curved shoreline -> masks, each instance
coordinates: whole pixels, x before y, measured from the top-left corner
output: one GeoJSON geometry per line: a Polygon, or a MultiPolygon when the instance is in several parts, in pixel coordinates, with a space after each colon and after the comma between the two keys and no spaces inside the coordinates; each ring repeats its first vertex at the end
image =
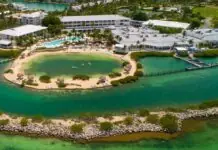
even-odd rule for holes
{"type": "Polygon", "coordinates": [[[130,54],[124,56],[122,55],[112,54],[114,53],[104,50],[97,51],[92,49],[90,50],[79,50],[72,49],[68,50],[65,50],[53,52],[37,52],[29,54],[29,51],[25,51],[21,54],[26,56],[27,57],[22,59],[21,57],[20,57],[15,60],[9,69],[13,70],[13,73],[4,73],[4,78],[14,84],[21,85],[23,80],[27,80],[28,78],[27,74],[22,73],[23,75],[23,79],[18,81],[17,76],[19,73],[20,75],[20,71],[23,65],[33,59],[39,56],[46,55],[52,55],[65,54],[69,53],[71,54],[75,53],[80,54],[92,54],[103,55],[107,55],[116,59],[129,62],[131,66],[131,69],[127,75],[124,70],[125,69],[122,69],[120,77],[111,78],[107,75],[101,75],[105,77],[105,81],[104,83],[96,84],[98,83],[100,79],[96,77],[93,77],[86,81],[78,80],[73,80],[70,78],[63,78],[67,86],[63,88],[58,87],[57,83],[56,82],[58,78],[53,78],[51,79],[51,83],[43,83],[39,81],[39,77],[34,77],[34,83],[38,85],[29,85],[25,84],[25,87],[33,89],[42,90],[58,90],[62,89],[67,90],[72,90],[79,89],[77,90],[86,89],[91,89],[104,88],[111,87],[111,81],[119,80],[124,78],[128,76],[133,76],[137,68],[136,66],[136,62],[130,58],[130,54]]]}
{"type": "MultiPolygon", "coordinates": [[[[145,120],[145,117],[140,117],[135,114],[132,114],[134,120],[132,125],[126,125],[121,122],[127,117],[126,115],[114,116],[110,119],[103,117],[97,117],[95,122],[84,121],[84,120],[73,118],[75,119],[51,119],[46,123],[43,121],[39,122],[35,122],[31,119],[27,118],[28,122],[27,126],[21,126],[21,121],[23,117],[16,117],[5,114],[0,115],[0,120],[9,120],[8,124],[0,125],[0,131],[13,134],[36,136],[45,137],[53,137],[65,140],[84,141],[91,141],[95,139],[114,136],[127,134],[144,132],[159,133],[168,133],[168,131],[162,128],[159,124],[155,124],[149,123],[145,120]],[[108,121],[114,124],[112,130],[108,131],[101,131],[98,124],[106,121],[108,121]],[[80,133],[76,133],[71,131],[71,126],[76,124],[80,124],[84,124],[83,131],[80,133]]],[[[151,114],[155,114],[161,117],[167,114],[170,114],[178,118],[178,125],[177,132],[180,132],[182,128],[182,121],[189,119],[202,118],[207,118],[213,116],[218,116],[218,107],[215,107],[202,110],[191,110],[189,109],[183,112],[168,112],[164,111],[154,112],[150,112],[151,114]]]]}

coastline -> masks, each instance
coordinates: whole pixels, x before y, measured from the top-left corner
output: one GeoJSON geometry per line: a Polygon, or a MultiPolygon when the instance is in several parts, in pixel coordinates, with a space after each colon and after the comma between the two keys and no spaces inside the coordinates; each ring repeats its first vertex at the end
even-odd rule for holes
{"type": "Polygon", "coordinates": [[[170,114],[178,118],[178,128],[176,132],[170,133],[165,129],[162,128],[159,124],[155,124],[149,123],[145,120],[142,120],[146,117],[140,117],[135,114],[131,114],[134,118],[134,123],[131,125],[118,124],[118,122],[122,122],[127,116],[124,115],[120,116],[112,116],[113,119],[109,119],[104,117],[97,117],[95,122],[89,122],[79,119],[73,118],[75,119],[50,119],[49,123],[45,123],[46,121],[37,122],[33,122],[33,119],[28,119],[28,123],[26,126],[22,126],[20,122],[23,117],[16,117],[5,114],[0,115],[0,120],[8,119],[9,123],[6,125],[0,125],[0,129],[1,133],[22,135],[34,137],[49,137],[56,138],[64,140],[68,140],[75,141],[83,143],[100,141],[109,138],[107,137],[112,137],[129,135],[133,136],[138,134],[143,138],[149,135],[145,134],[151,134],[150,138],[158,138],[154,135],[161,135],[164,137],[165,133],[167,138],[165,139],[175,138],[182,133],[182,122],[185,120],[191,119],[206,118],[213,117],[218,115],[218,107],[215,107],[202,110],[191,110],[189,109],[183,112],[168,112],[164,111],[154,112],[149,112],[152,114],[156,114],[160,117],[165,115],[170,114]],[[99,123],[103,122],[108,121],[114,123],[114,128],[110,131],[103,131],[99,130],[99,123]],[[86,124],[85,125],[82,133],[75,133],[70,130],[71,126],[80,123],[86,124]]]}
{"type": "Polygon", "coordinates": [[[29,56],[28,51],[27,51],[22,54],[26,56],[26,58],[21,59],[20,57],[15,60],[12,64],[10,68],[14,72],[12,73],[4,73],[4,78],[8,81],[15,84],[19,85],[23,84],[21,80],[17,80],[17,75],[21,73],[24,76],[23,79],[28,79],[28,76],[21,72],[22,70],[22,66],[26,63],[39,56],[66,54],[70,53],[71,54],[75,53],[84,54],[88,54],[107,55],[115,59],[129,62],[132,67],[128,74],[125,73],[124,69],[121,70],[121,76],[113,78],[111,78],[107,75],[102,75],[105,76],[105,82],[101,84],[97,84],[100,79],[96,77],[92,77],[88,80],[87,81],[77,80],[71,80],[73,79],[68,77],[63,79],[65,80],[67,86],[63,88],[58,87],[57,83],[56,82],[58,78],[51,78],[51,83],[43,83],[39,81],[39,77],[34,76],[34,82],[38,84],[36,85],[29,85],[25,84],[25,87],[33,89],[42,90],[58,90],[62,89],[66,90],[85,89],[91,89],[104,88],[111,87],[111,81],[119,80],[124,78],[128,76],[133,76],[136,70],[137,70],[136,63],[135,61],[130,58],[130,54],[125,56],[121,55],[114,54],[105,50],[101,50],[97,51],[95,49],[79,50],[72,49],[64,51],[48,52],[38,52],[34,53],[29,56]]]}

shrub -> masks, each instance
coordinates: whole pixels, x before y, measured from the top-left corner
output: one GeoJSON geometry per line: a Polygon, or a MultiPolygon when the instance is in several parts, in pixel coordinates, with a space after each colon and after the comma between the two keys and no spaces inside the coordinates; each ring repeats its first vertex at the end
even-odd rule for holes
{"type": "Polygon", "coordinates": [[[28,119],[26,118],[22,118],[20,122],[21,126],[27,126],[28,124],[28,119]]]}
{"type": "Polygon", "coordinates": [[[9,123],[9,119],[2,119],[4,120],[0,120],[0,126],[3,126],[8,124],[9,123]]]}
{"type": "Polygon", "coordinates": [[[40,76],[39,81],[40,79],[40,82],[46,83],[50,83],[51,81],[51,77],[47,75],[42,75],[44,76],[40,76]]]}
{"type": "Polygon", "coordinates": [[[103,131],[108,131],[112,130],[113,126],[114,125],[110,122],[103,122],[101,123],[100,124],[100,130],[103,131]]]}
{"type": "Polygon", "coordinates": [[[41,122],[44,120],[44,117],[40,115],[36,115],[38,116],[33,116],[32,118],[32,122],[40,123],[41,122]]]}
{"type": "Polygon", "coordinates": [[[137,63],[137,69],[142,69],[143,67],[141,63],[137,63]]]}
{"type": "Polygon", "coordinates": [[[89,80],[90,77],[86,75],[75,75],[74,77],[73,75],[73,80],[89,80]]]}
{"type": "Polygon", "coordinates": [[[164,27],[156,26],[152,28],[156,30],[157,30],[162,34],[170,34],[181,33],[182,31],[182,29],[180,28],[170,28],[164,27]]]}
{"type": "Polygon", "coordinates": [[[218,49],[212,49],[210,50],[203,51],[199,52],[197,52],[193,55],[196,57],[217,57],[218,55],[218,49]]]}
{"type": "Polygon", "coordinates": [[[81,124],[75,124],[71,126],[71,132],[76,133],[82,133],[83,131],[83,126],[85,125],[81,124]]]}
{"type": "Polygon", "coordinates": [[[143,71],[137,70],[136,70],[134,74],[134,76],[141,77],[144,75],[143,71]]]}
{"type": "Polygon", "coordinates": [[[6,70],[4,73],[9,73],[13,74],[13,70],[11,69],[6,70]]]}
{"type": "Polygon", "coordinates": [[[159,119],[158,115],[154,114],[152,115],[148,115],[146,121],[147,119],[147,122],[154,124],[158,124],[159,123],[159,119]]]}
{"type": "Polygon", "coordinates": [[[217,107],[218,105],[218,101],[207,101],[209,102],[204,102],[200,104],[199,104],[198,108],[199,106],[199,109],[205,109],[213,107],[217,107]]]}
{"type": "Polygon", "coordinates": [[[163,128],[165,129],[169,132],[176,132],[178,128],[178,122],[176,121],[178,121],[177,117],[176,117],[172,115],[168,114],[164,116],[160,119],[160,123],[162,127],[163,128]]]}
{"type": "Polygon", "coordinates": [[[139,109],[138,115],[142,117],[148,116],[149,115],[149,111],[146,109],[141,109],[140,111],[139,109]]]}
{"type": "Polygon", "coordinates": [[[109,74],[109,77],[112,78],[120,77],[122,74],[118,72],[113,72],[109,74]]]}
{"type": "Polygon", "coordinates": [[[120,82],[119,84],[119,81],[111,81],[111,85],[114,86],[119,86],[120,82]]]}
{"type": "Polygon", "coordinates": [[[129,117],[131,116],[127,117],[124,119],[124,124],[127,125],[132,125],[133,123],[133,117],[129,117]]]}
{"type": "Polygon", "coordinates": [[[163,52],[159,52],[154,51],[150,52],[137,52],[131,53],[131,58],[135,60],[136,61],[137,61],[142,58],[144,58],[148,56],[153,57],[153,56],[158,57],[171,57],[175,54],[173,53],[163,52]]]}
{"type": "Polygon", "coordinates": [[[118,86],[120,84],[125,84],[135,82],[139,79],[138,78],[137,76],[129,76],[125,77],[125,78],[113,81],[111,81],[111,85],[114,86],[118,86]]]}
{"type": "Polygon", "coordinates": [[[121,84],[125,84],[135,82],[139,79],[138,78],[137,76],[128,76],[124,78],[119,80],[119,81],[121,84]]]}
{"type": "Polygon", "coordinates": [[[67,84],[66,85],[64,79],[57,79],[57,82],[56,83],[59,88],[64,88],[68,85],[67,84]]]}
{"type": "Polygon", "coordinates": [[[129,63],[128,61],[124,61],[122,64],[123,67],[127,66],[129,63]]]}

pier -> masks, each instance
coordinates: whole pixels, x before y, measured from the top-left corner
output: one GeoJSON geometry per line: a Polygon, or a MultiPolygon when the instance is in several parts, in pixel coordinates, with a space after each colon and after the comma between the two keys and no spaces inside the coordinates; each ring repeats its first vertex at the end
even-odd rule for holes
{"type": "Polygon", "coordinates": [[[144,74],[144,77],[150,77],[159,76],[168,75],[172,74],[185,72],[190,71],[200,70],[212,68],[218,67],[218,63],[208,64],[198,59],[188,59],[181,57],[177,56],[173,56],[176,58],[186,62],[192,65],[191,67],[187,67],[183,69],[176,70],[172,70],[160,72],[156,72],[152,73],[144,74]]]}
{"type": "Polygon", "coordinates": [[[174,55],[175,58],[178,59],[179,59],[188,63],[194,66],[199,67],[203,67],[202,61],[201,63],[199,60],[199,62],[193,59],[189,59],[177,56],[178,55],[174,55]]]}

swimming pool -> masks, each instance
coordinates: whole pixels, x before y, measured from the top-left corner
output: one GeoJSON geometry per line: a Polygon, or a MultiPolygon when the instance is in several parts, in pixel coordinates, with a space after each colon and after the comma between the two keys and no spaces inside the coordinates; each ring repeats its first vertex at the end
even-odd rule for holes
{"type": "Polygon", "coordinates": [[[65,41],[72,42],[78,42],[84,40],[82,38],[78,37],[70,36],[72,37],[67,37],[62,39],[58,39],[48,42],[43,43],[42,46],[48,48],[53,48],[61,46],[65,41]]]}

